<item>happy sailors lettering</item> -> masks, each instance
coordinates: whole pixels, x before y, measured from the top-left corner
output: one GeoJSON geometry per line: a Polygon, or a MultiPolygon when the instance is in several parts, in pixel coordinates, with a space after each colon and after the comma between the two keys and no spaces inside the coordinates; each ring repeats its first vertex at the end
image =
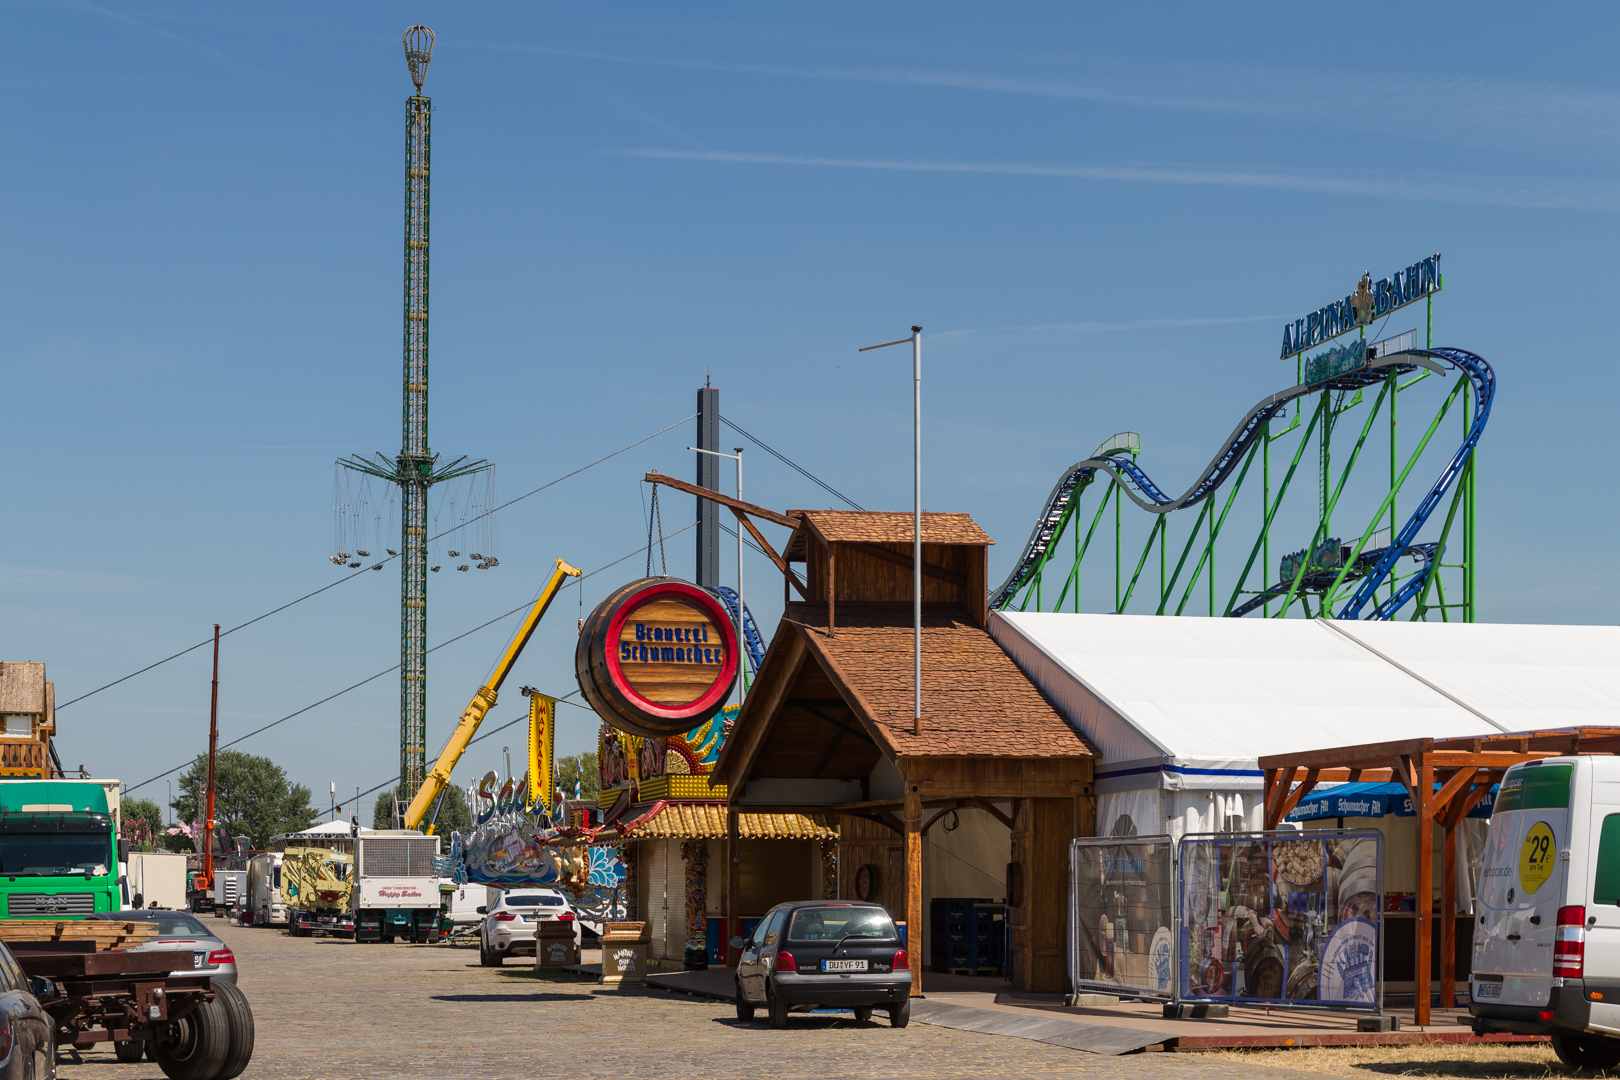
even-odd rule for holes
{"type": "Polygon", "coordinates": [[[699,699],[720,679],[726,660],[725,639],[704,611],[682,600],[666,598],[652,601],[634,610],[622,625],[618,640],[618,660],[625,679],[642,697],[665,706],[679,706],[699,699]]]}

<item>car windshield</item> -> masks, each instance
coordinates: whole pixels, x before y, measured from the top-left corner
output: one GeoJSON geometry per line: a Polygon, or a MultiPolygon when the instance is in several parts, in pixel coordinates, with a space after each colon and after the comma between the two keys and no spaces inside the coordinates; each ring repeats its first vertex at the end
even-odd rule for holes
{"type": "Polygon", "coordinates": [[[138,910],[119,913],[115,918],[156,923],[158,928],[157,938],[162,939],[209,937],[215,936],[200,922],[190,915],[181,912],[138,910]]]}
{"type": "Polygon", "coordinates": [[[788,934],[789,941],[807,942],[820,941],[836,941],[843,937],[892,939],[897,936],[894,924],[887,912],[881,908],[832,905],[802,908],[795,912],[788,934]]]}
{"type": "Polygon", "coordinates": [[[504,902],[507,907],[530,906],[563,906],[565,902],[562,897],[551,895],[521,895],[519,896],[507,896],[504,902]]]}
{"type": "Polygon", "coordinates": [[[0,843],[0,874],[26,876],[105,875],[109,870],[110,844],[108,834],[39,833],[25,835],[7,834],[0,843]]]}

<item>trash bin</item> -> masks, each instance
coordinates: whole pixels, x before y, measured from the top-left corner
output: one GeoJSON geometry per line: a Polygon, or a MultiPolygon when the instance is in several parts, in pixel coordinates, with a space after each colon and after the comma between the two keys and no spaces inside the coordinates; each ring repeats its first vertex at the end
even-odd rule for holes
{"type": "Polygon", "coordinates": [[[610,921],[605,924],[605,931],[602,935],[602,984],[621,988],[641,985],[646,972],[650,945],[649,925],[644,922],[610,921]]]}
{"type": "Polygon", "coordinates": [[[536,958],[535,965],[537,969],[556,969],[580,963],[579,950],[575,937],[573,921],[541,921],[536,932],[536,958]]]}

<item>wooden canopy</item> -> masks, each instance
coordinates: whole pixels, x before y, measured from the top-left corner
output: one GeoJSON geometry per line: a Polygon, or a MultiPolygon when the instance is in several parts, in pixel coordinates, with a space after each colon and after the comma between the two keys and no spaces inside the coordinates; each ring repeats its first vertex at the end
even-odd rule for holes
{"type": "Polygon", "coordinates": [[[1418,821],[1415,983],[1415,1023],[1426,1026],[1430,1018],[1431,915],[1433,830],[1436,822],[1444,829],[1441,916],[1440,1003],[1445,1009],[1455,1006],[1455,917],[1456,826],[1513,764],[1568,754],[1620,754],[1620,728],[1602,727],[1443,739],[1419,739],[1286,754],[1258,759],[1264,774],[1265,828],[1271,831],[1321,782],[1398,782],[1407,790],[1418,821]]]}

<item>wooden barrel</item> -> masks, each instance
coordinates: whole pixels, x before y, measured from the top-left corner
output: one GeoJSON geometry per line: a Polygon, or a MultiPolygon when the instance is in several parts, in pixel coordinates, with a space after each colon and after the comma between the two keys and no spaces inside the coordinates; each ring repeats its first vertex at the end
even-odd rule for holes
{"type": "Polygon", "coordinates": [[[651,739],[687,733],[722,706],[737,676],[736,628],[719,601],[705,590],[678,578],[660,577],[634,581],[612,592],[586,619],[576,647],[576,677],[584,697],[605,721],[624,731],[651,739]]]}

